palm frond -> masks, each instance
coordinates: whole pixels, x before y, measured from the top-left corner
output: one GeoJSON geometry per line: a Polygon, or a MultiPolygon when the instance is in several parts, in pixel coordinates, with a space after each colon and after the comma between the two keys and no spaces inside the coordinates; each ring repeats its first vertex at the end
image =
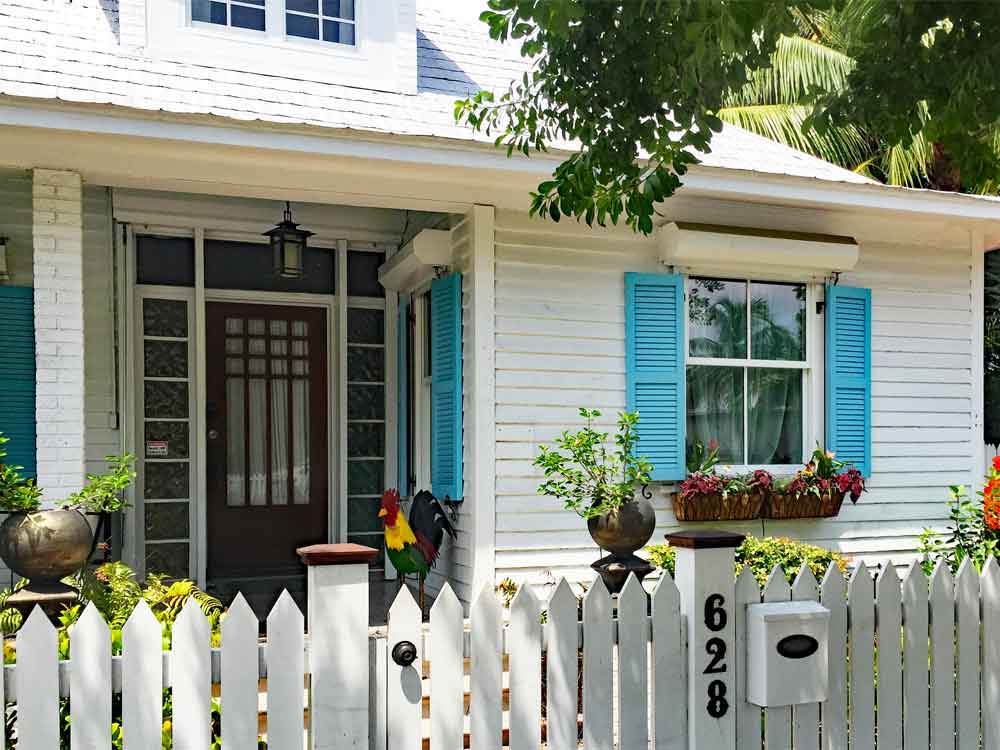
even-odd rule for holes
{"type": "Polygon", "coordinates": [[[896,144],[885,148],[883,152],[880,165],[884,179],[888,184],[909,187],[919,187],[926,181],[928,174],[928,167],[932,158],[932,148],[922,133],[917,133],[909,144],[896,144]]]}
{"type": "Polygon", "coordinates": [[[731,93],[725,100],[726,106],[739,106],[751,104],[800,104],[810,90],[837,91],[843,87],[855,63],[851,58],[836,50],[812,39],[790,36],[781,36],[771,59],[771,66],[753,71],[749,82],[739,90],[731,93]]]}
{"type": "Polygon", "coordinates": [[[753,105],[727,107],[716,113],[722,120],[782,144],[850,169],[854,169],[869,157],[868,143],[862,132],[857,127],[831,128],[822,135],[815,130],[803,131],[803,122],[810,110],[807,106],[783,104],[759,104],[753,105]]]}

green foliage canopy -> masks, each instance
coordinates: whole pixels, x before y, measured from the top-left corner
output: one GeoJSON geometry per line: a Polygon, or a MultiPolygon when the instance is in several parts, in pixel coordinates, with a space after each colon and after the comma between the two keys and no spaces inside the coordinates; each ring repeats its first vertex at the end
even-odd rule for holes
{"type": "MultiPolygon", "coordinates": [[[[719,112],[735,103],[748,86],[767,86],[774,53],[794,56],[802,20],[852,4],[851,59],[842,58],[825,85],[820,75],[801,93],[804,108],[797,115],[799,125],[823,138],[861,121],[891,144],[905,148],[917,137],[934,143],[966,181],[989,185],[1000,177],[1000,165],[992,135],[1000,118],[1000,45],[994,44],[1000,30],[1000,3],[984,0],[813,0],[804,3],[785,0],[491,0],[482,17],[494,39],[519,41],[521,54],[531,61],[530,69],[499,96],[484,91],[457,104],[455,117],[495,137],[498,146],[527,155],[567,141],[576,146],[532,195],[532,212],[558,220],[563,214],[601,225],[623,219],[635,230],[652,232],[655,204],[674,193],[687,169],[709,150],[712,135],[723,127],[719,112]]],[[[858,138],[839,139],[840,148],[858,148],[858,138]]]]}

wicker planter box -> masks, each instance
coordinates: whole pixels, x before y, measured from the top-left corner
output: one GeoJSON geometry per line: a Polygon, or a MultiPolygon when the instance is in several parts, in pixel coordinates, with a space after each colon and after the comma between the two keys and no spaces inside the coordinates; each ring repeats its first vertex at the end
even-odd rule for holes
{"type": "Polygon", "coordinates": [[[698,496],[685,498],[678,492],[673,497],[673,510],[678,521],[750,520],[759,518],[764,501],[764,496],[760,494],[751,494],[729,495],[724,497],[720,494],[698,496]]]}
{"type": "Polygon", "coordinates": [[[763,517],[772,519],[825,518],[834,517],[838,515],[846,494],[836,489],[820,495],[809,493],[799,495],[780,493],[774,493],[770,495],[764,509],[763,517]]]}

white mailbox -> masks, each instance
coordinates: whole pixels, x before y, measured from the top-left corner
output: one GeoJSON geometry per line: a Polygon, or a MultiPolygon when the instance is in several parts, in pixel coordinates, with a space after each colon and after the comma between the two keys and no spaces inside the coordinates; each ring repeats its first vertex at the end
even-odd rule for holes
{"type": "Polygon", "coordinates": [[[748,605],[747,617],[747,701],[762,707],[777,707],[825,701],[828,691],[828,668],[829,610],[815,601],[790,601],[748,605]]]}

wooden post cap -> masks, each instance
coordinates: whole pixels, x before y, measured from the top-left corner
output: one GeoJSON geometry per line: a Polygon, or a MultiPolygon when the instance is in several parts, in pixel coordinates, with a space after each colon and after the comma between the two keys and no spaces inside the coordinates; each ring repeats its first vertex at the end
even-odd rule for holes
{"type": "Polygon", "coordinates": [[[311,566],[362,564],[370,564],[377,556],[378,550],[362,545],[351,543],[342,543],[338,544],[316,544],[296,549],[296,551],[305,565],[311,566]]]}
{"type": "Polygon", "coordinates": [[[666,540],[674,547],[693,549],[736,548],[744,541],[746,535],[718,530],[703,529],[699,530],[684,531],[665,535],[666,540]]]}

